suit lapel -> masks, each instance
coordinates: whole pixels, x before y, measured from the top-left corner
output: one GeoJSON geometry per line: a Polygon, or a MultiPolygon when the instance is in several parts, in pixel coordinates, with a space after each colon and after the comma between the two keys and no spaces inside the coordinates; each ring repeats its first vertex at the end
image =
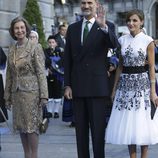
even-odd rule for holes
{"type": "Polygon", "coordinates": [[[81,41],[82,28],[82,24],[83,20],[82,20],[80,21],[79,22],[79,23],[76,28],[76,42],[77,40],[80,44],[80,48],[82,46],[81,41]]]}
{"type": "Polygon", "coordinates": [[[92,44],[90,43],[96,39],[97,32],[99,29],[99,27],[97,23],[95,21],[88,35],[84,45],[86,46],[87,45],[92,44]]]}
{"type": "Polygon", "coordinates": [[[75,26],[74,33],[74,42],[77,43],[76,46],[76,52],[77,52],[76,56],[77,56],[76,60],[79,61],[80,57],[81,56],[83,47],[81,41],[82,28],[82,24],[83,20],[82,20],[77,23],[79,24],[75,26]]]}
{"type": "MultiPolygon", "coordinates": [[[[82,50],[79,55],[79,60],[81,60],[91,52],[91,48],[94,47],[95,42],[93,41],[96,39],[97,33],[99,30],[99,25],[95,22],[92,27],[89,33],[83,46],[82,45],[82,50]]],[[[81,40],[81,32],[80,34],[80,42],[81,40]]]]}

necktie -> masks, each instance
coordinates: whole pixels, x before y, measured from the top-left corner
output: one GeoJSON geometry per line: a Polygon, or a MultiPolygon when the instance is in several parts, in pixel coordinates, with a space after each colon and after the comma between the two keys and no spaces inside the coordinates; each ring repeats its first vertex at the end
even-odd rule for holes
{"type": "Polygon", "coordinates": [[[89,32],[89,28],[88,27],[89,21],[86,21],[86,22],[83,33],[83,43],[84,43],[86,39],[89,32]]]}

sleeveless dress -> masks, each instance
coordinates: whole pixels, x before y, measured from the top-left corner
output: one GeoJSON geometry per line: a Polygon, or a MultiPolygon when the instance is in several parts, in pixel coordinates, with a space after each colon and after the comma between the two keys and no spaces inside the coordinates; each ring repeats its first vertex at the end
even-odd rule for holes
{"type": "MultiPolygon", "coordinates": [[[[117,86],[116,94],[114,99],[112,111],[106,132],[106,143],[118,144],[122,144],[131,145],[129,144],[144,145],[154,144],[158,143],[158,113],[157,109],[153,119],[151,119],[151,114],[150,91],[150,87],[149,74],[146,72],[135,73],[131,74],[122,72],[117,86]]],[[[134,37],[129,34],[123,36],[119,38],[119,42],[121,46],[121,54],[123,58],[123,67],[134,67],[138,66],[139,67],[144,66],[147,55],[147,46],[154,40],[148,36],[141,32],[134,37]]]]}

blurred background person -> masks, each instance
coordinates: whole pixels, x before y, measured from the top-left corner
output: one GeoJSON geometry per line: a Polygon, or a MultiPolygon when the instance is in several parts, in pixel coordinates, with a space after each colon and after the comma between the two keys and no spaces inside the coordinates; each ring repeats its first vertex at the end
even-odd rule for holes
{"type": "Polygon", "coordinates": [[[75,20],[76,22],[81,20],[83,17],[82,15],[76,12],[75,15],[75,20]]]}
{"type": "Polygon", "coordinates": [[[38,33],[36,31],[32,30],[31,31],[29,37],[29,39],[36,43],[38,43],[39,37],[38,33]]]}
{"type": "Polygon", "coordinates": [[[2,48],[0,46],[0,74],[2,75],[3,81],[4,86],[5,86],[6,74],[5,75],[6,71],[6,67],[7,57],[2,48]]]}
{"type": "Polygon", "coordinates": [[[157,74],[158,72],[158,39],[156,39],[154,40],[155,50],[155,65],[156,77],[158,78],[157,74]]]}
{"type": "MultiPolygon", "coordinates": [[[[118,67],[118,57],[117,59],[116,55],[112,55],[109,59],[108,68],[108,75],[109,85],[110,95],[111,96],[113,87],[114,85],[115,76],[117,67],[118,67]]],[[[109,102],[106,107],[106,126],[107,126],[111,113],[112,108],[112,104],[111,97],[110,97],[109,98],[109,102]]]]}
{"type": "Polygon", "coordinates": [[[71,122],[69,126],[70,127],[75,127],[75,124],[74,116],[73,112],[74,114],[73,109],[73,101],[71,100],[67,100],[69,99],[64,98],[63,102],[62,115],[62,121],[67,122],[71,122]]]}
{"type": "Polygon", "coordinates": [[[4,93],[6,107],[10,110],[12,106],[13,120],[13,129],[16,134],[16,132],[20,133],[20,136],[24,151],[25,158],[37,158],[38,156],[39,131],[39,126],[42,121],[42,107],[47,103],[48,93],[47,84],[44,67],[43,48],[38,44],[34,43],[29,40],[30,28],[27,21],[22,17],[18,17],[13,19],[10,25],[9,31],[12,38],[17,42],[9,48],[7,67],[6,80],[5,95],[4,93]]]}
{"type": "MultiPolygon", "coordinates": [[[[5,80],[5,76],[6,64],[7,58],[2,48],[0,46],[0,106],[6,118],[8,118],[8,116],[7,109],[5,108],[4,93],[4,88],[5,84],[4,86],[5,80]]],[[[5,120],[2,113],[0,111],[0,123],[5,122],[5,120]]],[[[1,149],[1,138],[0,140],[0,151],[1,149]]],[[[0,132],[0,137],[1,135],[1,130],[0,132]]]]}
{"type": "Polygon", "coordinates": [[[62,93],[63,77],[64,72],[63,63],[63,53],[61,50],[58,46],[57,41],[56,43],[56,38],[52,35],[50,35],[47,40],[49,48],[45,49],[45,56],[46,58],[45,65],[48,72],[47,75],[48,91],[49,95],[49,99],[47,107],[49,113],[52,115],[53,112],[53,118],[59,118],[59,110],[60,106],[62,103],[62,93]]]}
{"type": "Polygon", "coordinates": [[[60,51],[63,52],[64,52],[64,50],[66,42],[65,37],[66,39],[67,25],[65,24],[61,24],[63,25],[59,25],[58,32],[55,36],[54,36],[59,48],[60,48],[60,51]]]}

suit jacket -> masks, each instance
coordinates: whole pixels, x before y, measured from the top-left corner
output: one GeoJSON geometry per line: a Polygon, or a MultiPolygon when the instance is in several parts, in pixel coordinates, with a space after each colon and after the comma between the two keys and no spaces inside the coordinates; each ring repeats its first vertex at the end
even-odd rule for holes
{"type": "Polygon", "coordinates": [[[82,20],[80,21],[72,24],[68,27],[67,34],[65,50],[64,57],[64,82],[65,86],[70,86],[72,89],[73,96],[80,97],[86,97],[109,96],[109,91],[107,71],[106,64],[107,66],[107,56],[108,48],[116,48],[118,45],[118,41],[116,35],[110,30],[114,30],[114,25],[109,25],[108,28],[108,33],[105,33],[99,26],[96,22],[93,25],[87,37],[84,45],[81,44],[81,36],[82,24],[82,20]]]}
{"type": "Polygon", "coordinates": [[[57,33],[55,36],[55,38],[58,44],[58,48],[59,47],[64,49],[65,48],[65,44],[63,40],[60,35],[60,33],[57,33]]]}
{"type": "Polygon", "coordinates": [[[48,91],[46,78],[45,73],[44,61],[43,52],[42,46],[38,44],[36,45],[31,42],[26,40],[25,42],[25,46],[21,48],[19,52],[17,50],[16,46],[14,45],[10,47],[8,55],[8,60],[7,69],[6,80],[5,95],[6,105],[10,105],[12,102],[12,93],[16,92],[18,90],[28,92],[35,91],[39,92],[39,97],[42,98],[48,98],[48,91]]]}

